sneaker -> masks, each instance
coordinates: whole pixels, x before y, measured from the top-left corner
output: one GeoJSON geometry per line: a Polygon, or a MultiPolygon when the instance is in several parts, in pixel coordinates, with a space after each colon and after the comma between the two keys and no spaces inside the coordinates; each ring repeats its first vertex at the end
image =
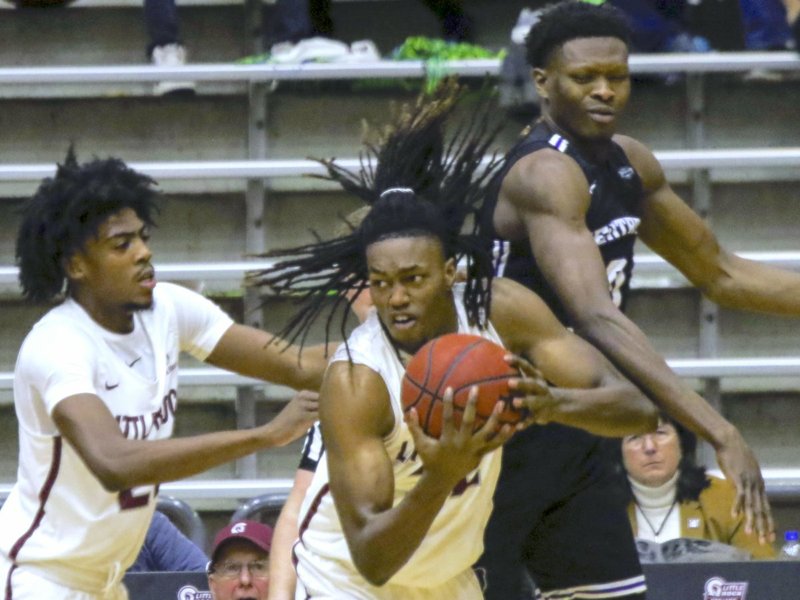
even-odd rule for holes
{"type": "MultiPolygon", "coordinates": [[[[186,64],[186,52],[184,47],[179,44],[168,44],[161,46],[157,46],[153,49],[151,57],[154,66],[172,67],[186,64]]],[[[196,82],[188,81],[162,81],[155,84],[153,90],[155,95],[190,95],[195,93],[196,82]]]]}
{"type": "Polygon", "coordinates": [[[366,39],[353,42],[350,46],[350,50],[347,56],[335,62],[358,63],[367,63],[381,61],[381,56],[375,44],[372,40],[366,39]]]}
{"type": "Polygon", "coordinates": [[[270,62],[276,64],[300,64],[312,62],[333,62],[347,57],[350,52],[350,47],[345,43],[340,41],[322,37],[311,37],[295,43],[289,42],[283,42],[273,45],[270,52],[270,62]]]}

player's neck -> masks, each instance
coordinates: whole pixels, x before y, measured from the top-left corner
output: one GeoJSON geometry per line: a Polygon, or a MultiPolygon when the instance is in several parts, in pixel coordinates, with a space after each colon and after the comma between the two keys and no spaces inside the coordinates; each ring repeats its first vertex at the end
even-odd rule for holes
{"type": "Polygon", "coordinates": [[[611,138],[599,139],[590,139],[577,135],[568,128],[561,125],[554,120],[549,114],[545,113],[542,118],[552,130],[560,135],[571,143],[584,158],[592,162],[599,163],[605,162],[609,154],[612,147],[611,138]]]}
{"type": "Polygon", "coordinates": [[[93,296],[79,293],[73,293],[72,297],[86,312],[92,320],[105,329],[114,333],[124,334],[133,332],[134,324],[133,311],[124,309],[123,307],[108,307],[97,301],[93,296]]]}

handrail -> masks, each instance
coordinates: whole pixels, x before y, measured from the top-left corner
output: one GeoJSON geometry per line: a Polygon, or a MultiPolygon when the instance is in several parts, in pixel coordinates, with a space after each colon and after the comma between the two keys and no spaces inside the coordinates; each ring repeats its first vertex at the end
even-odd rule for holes
{"type": "MultiPolygon", "coordinates": [[[[158,180],[209,179],[265,179],[279,177],[298,177],[308,175],[321,175],[326,173],[325,167],[316,161],[304,159],[267,159],[261,160],[184,161],[130,162],[129,166],[158,180]]],[[[704,149],[692,150],[658,150],[653,153],[666,170],[738,168],[773,168],[800,167],[800,147],[784,147],[780,148],[704,149]]],[[[30,163],[26,164],[0,164],[0,182],[36,182],[55,174],[56,165],[48,163],[30,163]]],[[[358,158],[335,159],[336,164],[347,169],[357,169],[361,164],[358,158]]],[[[490,161],[488,156],[483,163],[490,161]]]]}
{"type": "MultiPolygon", "coordinates": [[[[218,63],[197,63],[174,67],[158,67],[150,65],[30,66],[0,68],[0,85],[23,84],[112,83],[158,82],[166,79],[205,82],[219,81],[262,82],[297,80],[340,80],[370,78],[416,78],[425,76],[428,69],[425,61],[406,61],[381,60],[368,63],[313,63],[293,65],[218,63]]],[[[630,56],[629,64],[632,73],[667,73],[746,72],[753,69],[800,70],[800,57],[794,52],[720,52],[698,53],[637,54],[630,56]]],[[[437,73],[469,77],[498,76],[501,62],[497,59],[473,59],[437,62],[437,73]]]]}
{"type": "MultiPolygon", "coordinates": [[[[174,281],[190,280],[241,281],[248,272],[271,267],[277,260],[267,260],[191,263],[170,263],[156,264],[157,275],[160,279],[174,281]]],[[[800,251],[776,251],[774,252],[746,252],[736,253],[740,257],[764,263],[772,266],[791,269],[800,269],[800,251]]],[[[635,257],[635,276],[677,275],[675,268],[659,256],[651,254],[640,254],[635,257]]],[[[0,285],[17,284],[18,267],[10,265],[0,265],[0,285]]]]}
{"type": "MultiPolygon", "coordinates": [[[[800,357],[748,357],[726,358],[675,358],[666,360],[668,364],[680,377],[700,379],[735,377],[739,378],[760,377],[800,377],[800,357]]],[[[194,367],[179,369],[179,384],[186,386],[262,386],[266,396],[275,400],[288,400],[293,393],[290,388],[268,383],[258,379],[243,376],[213,367],[194,367]]],[[[0,390],[9,390],[13,388],[13,372],[0,372],[0,390]]]]}

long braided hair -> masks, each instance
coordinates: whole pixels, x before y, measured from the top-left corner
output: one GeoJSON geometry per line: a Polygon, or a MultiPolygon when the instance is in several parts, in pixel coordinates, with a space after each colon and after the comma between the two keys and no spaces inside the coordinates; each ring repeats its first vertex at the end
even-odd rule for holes
{"type": "Polygon", "coordinates": [[[445,139],[445,125],[465,91],[449,79],[430,96],[421,96],[413,104],[402,107],[381,133],[376,143],[367,142],[359,157],[360,168],[355,172],[348,171],[331,160],[317,160],[326,167],[327,174],[315,176],[339,184],[345,190],[363,200],[371,208],[359,223],[343,218],[349,233],[297,247],[271,251],[261,256],[285,258],[272,267],[251,273],[248,284],[268,289],[275,294],[293,297],[299,307],[279,335],[290,342],[305,341],[312,323],[326,312],[325,339],[330,340],[330,330],[339,315],[339,334],[346,340],[346,326],[349,309],[358,294],[368,287],[366,247],[388,237],[432,235],[441,241],[446,257],[467,261],[464,303],[471,323],[484,325],[490,304],[492,271],[491,244],[480,233],[476,216],[485,197],[485,187],[501,162],[498,157],[485,158],[500,128],[490,122],[491,97],[485,93],[469,117],[461,122],[450,139],[445,139]]]}

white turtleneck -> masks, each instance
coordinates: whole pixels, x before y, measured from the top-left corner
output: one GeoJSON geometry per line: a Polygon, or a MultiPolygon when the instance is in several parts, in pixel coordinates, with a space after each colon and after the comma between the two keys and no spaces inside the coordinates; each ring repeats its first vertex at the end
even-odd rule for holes
{"type": "Polygon", "coordinates": [[[629,478],[635,501],[635,510],[638,532],[636,537],[659,543],[672,539],[679,538],[681,534],[680,512],[675,500],[677,487],[678,472],[676,472],[671,479],[660,486],[654,487],[647,486],[629,478]]]}

